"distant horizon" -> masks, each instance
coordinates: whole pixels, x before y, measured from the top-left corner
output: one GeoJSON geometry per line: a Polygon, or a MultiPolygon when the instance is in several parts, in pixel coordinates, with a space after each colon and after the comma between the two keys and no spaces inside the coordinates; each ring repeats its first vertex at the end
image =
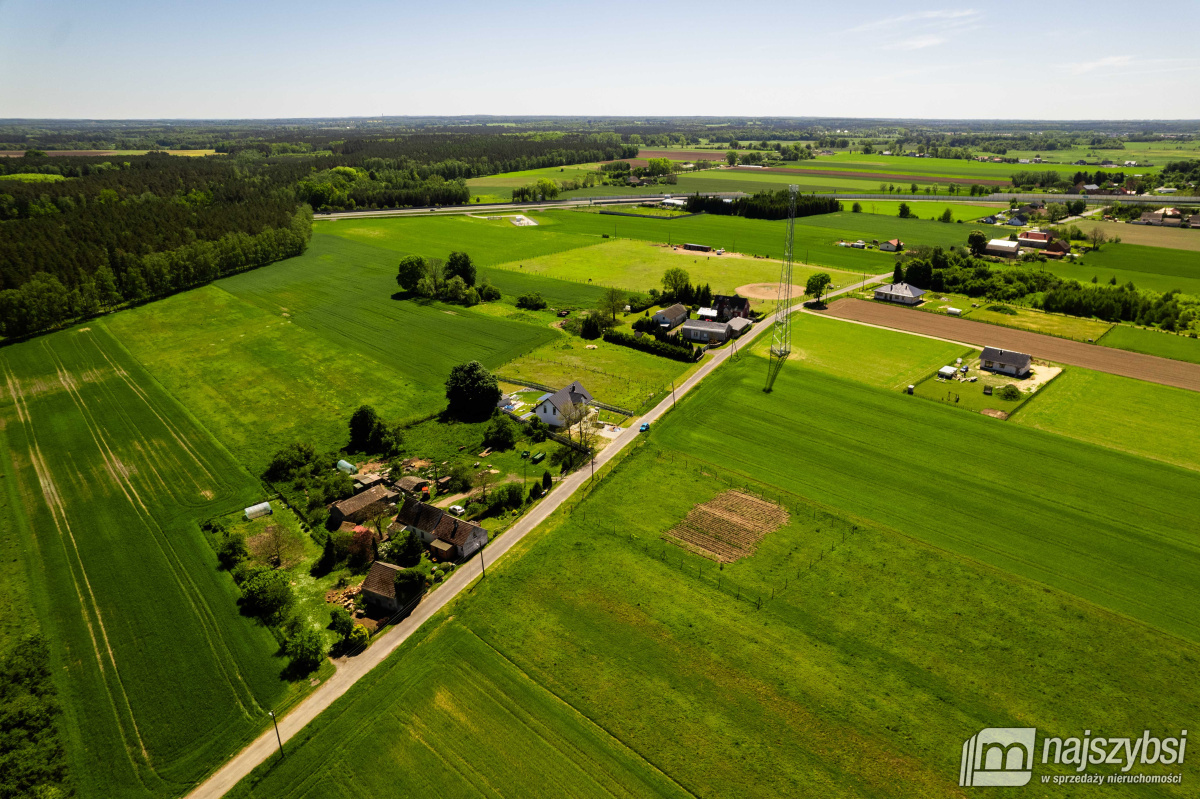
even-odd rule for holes
{"type": "Polygon", "coordinates": [[[241,120],[410,116],[531,115],[551,107],[554,116],[688,116],[707,106],[721,106],[737,117],[759,116],[881,119],[1200,120],[1200,92],[1185,90],[1200,83],[1200,54],[1170,42],[1200,28],[1200,4],[1173,5],[1160,14],[1135,13],[1114,0],[1063,0],[1052,5],[1016,0],[1001,7],[949,5],[902,9],[882,0],[817,8],[773,0],[743,10],[707,0],[651,3],[614,0],[603,8],[530,0],[517,8],[470,0],[435,3],[365,0],[346,10],[307,0],[243,2],[214,0],[203,8],[131,0],[121,3],[2,1],[0,11],[0,111],[9,119],[73,120],[241,120]]]}

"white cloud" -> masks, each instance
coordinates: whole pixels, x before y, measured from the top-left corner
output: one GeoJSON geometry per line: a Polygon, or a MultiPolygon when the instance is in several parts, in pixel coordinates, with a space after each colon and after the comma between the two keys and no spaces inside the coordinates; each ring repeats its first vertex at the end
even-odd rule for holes
{"type": "Polygon", "coordinates": [[[865,23],[851,29],[851,33],[865,32],[897,27],[913,29],[925,28],[930,29],[958,28],[971,25],[977,21],[981,12],[971,9],[960,10],[926,11],[906,14],[865,23]]]}
{"type": "Polygon", "coordinates": [[[927,34],[899,40],[885,46],[884,49],[895,50],[917,50],[935,46],[942,44],[948,41],[945,37],[933,34],[927,34]]]}
{"type": "Polygon", "coordinates": [[[1110,56],[1090,61],[1063,65],[1072,75],[1082,75],[1100,69],[1108,67],[1122,67],[1127,66],[1133,63],[1133,57],[1126,55],[1119,56],[1110,56]]]}

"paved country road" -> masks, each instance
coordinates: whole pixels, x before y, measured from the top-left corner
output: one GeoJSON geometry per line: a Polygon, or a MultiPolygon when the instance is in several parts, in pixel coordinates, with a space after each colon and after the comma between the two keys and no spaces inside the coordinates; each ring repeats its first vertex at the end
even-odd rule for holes
{"type": "Polygon", "coordinates": [[[834,304],[820,314],[843,319],[980,346],[989,346],[1026,353],[1040,359],[1192,390],[1200,392],[1200,364],[1196,364],[1082,342],[875,302],[852,299],[846,299],[834,304]]]}
{"type": "MultiPolygon", "coordinates": [[[[378,636],[365,651],[351,658],[338,659],[336,673],[278,721],[279,732],[285,743],[347,691],[356,682],[381,663],[424,623],[479,577],[484,567],[493,564],[540,524],[590,479],[593,469],[589,466],[573,473],[556,485],[542,502],[476,556],[462,565],[435,591],[422,600],[410,615],[378,636]]],[[[273,728],[265,732],[190,793],[187,799],[218,799],[267,758],[277,755],[278,746],[273,728]]],[[[674,401],[689,391],[730,357],[733,348],[723,348],[715,352],[698,370],[675,389],[674,398],[668,397],[611,441],[595,458],[595,469],[601,468],[641,435],[637,427],[643,422],[654,422],[670,409],[674,401]]],[[[771,328],[771,316],[753,327],[737,344],[740,349],[771,328]]],[[[859,288],[866,284],[861,281],[831,292],[830,297],[859,288]]],[[[867,283],[890,278],[890,274],[869,277],[867,283]]]]}

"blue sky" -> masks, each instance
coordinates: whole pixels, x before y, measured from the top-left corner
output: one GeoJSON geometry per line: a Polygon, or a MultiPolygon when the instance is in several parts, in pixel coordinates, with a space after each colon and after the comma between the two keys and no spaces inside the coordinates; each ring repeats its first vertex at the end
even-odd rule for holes
{"type": "Polygon", "coordinates": [[[0,0],[0,118],[241,118],[444,114],[723,115],[1065,119],[1200,118],[1200,49],[1195,44],[1200,4],[1189,1],[1156,7],[1112,2],[1001,2],[951,5],[894,3],[714,2],[370,2],[70,2],[63,0],[0,0]]]}

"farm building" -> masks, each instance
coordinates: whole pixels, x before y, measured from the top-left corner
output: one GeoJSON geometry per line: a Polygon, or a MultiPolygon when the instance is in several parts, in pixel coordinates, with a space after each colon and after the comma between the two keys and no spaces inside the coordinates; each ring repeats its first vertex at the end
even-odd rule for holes
{"type": "Polygon", "coordinates": [[[426,478],[415,475],[409,475],[403,477],[393,485],[399,491],[409,494],[415,495],[421,493],[429,487],[430,481],[426,478]]]}
{"type": "Polygon", "coordinates": [[[683,210],[686,205],[686,201],[682,199],[673,198],[669,198],[662,201],[662,206],[666,208],[683,210]]]}
{"type": "Polygon", "coordinates": [[[455,561],[470,557],[488,542],[489,536],[485,529],[475,523],[461,519],[447,512],[412,498],[405,498],[390,531],[409,530],[416,532],[433,551],[435,560],[446,560],[455,561]]]}
{"type": "Polygon", "coordinates": [[[685,243],[682,247],[686,250],[704,252],[711,252],[713,248],[708,245],[689,243],[685,243]]]}
{"type": "Polygon", "coordinates": [[[1045,248],[1043,252],[1047,257],[1054,258],[1061,258],[1070,253],[1070,245],[1066,242],[1062,240],[1056,240],[1050,242],[1045,248]]]}
{"type": "Polygon", "coordinates": [[[393,613],[400,609],[395,590],[395,576],[402,568],[391,564],[376,560],[372,565],[361,587],[361,592],[366,602],[388,612],[393,613]]]}
{"type": "Polygon", "coordinates": [[[245,520],[251,520],[272,514],[273,510],[269,502],[262,502],[244,509],[245,520]]]}
{"type": "Polygon", "coordinates": [[[718,312],[715,308],[707,307],[702,307],[697,310],[697,319],[709,321],[718,321],[718,312]]]}
{"type": "Polygon", "coordinates": [[[660,310],[652,317],[654,322],[666,330],[670,330],[679,325],[688,318],[688,310],[683,304],[678,303],[660,310]]]}
{"type": "Polygon", "coordinates": [[[330,519],[335,524],[340,524],[345,521],[360,523],[365,521],[386,511],[395,504],[398,495],[383,485],[378,485],[350,498],[333,503],[330,507],[330,519]]]}
{"type": "Polygon", "coordinates": [[[722,343],[730,337],[731,329],[729,323],[701,320],[690,320],[683,325],[682,333],[685,339],[705,343],[722,343]]]}
{"type": "Polygon", "coordinates": [[[567,424],[564,412],[568,406],[585,406],[593,400],[592,396],[578,381],[574,381],[568,386],[552,394],[543,395],[537,402],[534,412],[539,419],[551,426],[560,427],[567,424]]]}
{"type": "Polygon", "coordinates": [[[896,252],[903,249],[903,242],[898,239],[894,239],[883,242],[879,246],[879,250],[887,252],[896,252]]]}
{"type": "Polygon", "coordinates": [[[751,320],[744,317],[734,317],[728,321],[731,335],[735,338],[740,337],[744,332],[750,328],[752,324],[751,320]]]}
{"type": "Polygon", "coordinates": [[[713,300],[713,307],[717,312],[717,320],[722,322],[737,318],[748,318],[750,314],[750,303],[748,299],[735,295],[714,295],[713,300]]]}
{"type": "Polygon", "coordinates": [[[1038,231],[1028,231],[1018,235],[1018,245],[1042,249],[1046,248],[1050,243],[1052,239],[1051,234],[1038,231]]]}
{"type": "Polygon", "coordinates": [[[356,491],[361,491],[384,483],[384,476],[378,472],[371,472],[369,473],[361,473],[354,475],[353,480],[354,486],[356,491]]]}
{"type": "Polygon", "coordinates": [[[874,299],[910,305],[914,305],[920,302],[925,291],[905,283],[895,283],[878,286],[874,292],[874,299]]]}
{"type": "Polygon", "coordinates": [[[1009,351],[991,347],[985,347],[981,354],[981,368],[992,371],[1017,377],[1024,377],[1029,373],[1032,359],[1028,354],[1009,351]]]}
{"type": "Polygon", "coordinates": [[[989,241],[984,250],[985,254],[994,255],[1005,257],[1016,257],[1019,253],[1020,246],[1019,242],[1005,239],[993,239],[989,241]]]}

